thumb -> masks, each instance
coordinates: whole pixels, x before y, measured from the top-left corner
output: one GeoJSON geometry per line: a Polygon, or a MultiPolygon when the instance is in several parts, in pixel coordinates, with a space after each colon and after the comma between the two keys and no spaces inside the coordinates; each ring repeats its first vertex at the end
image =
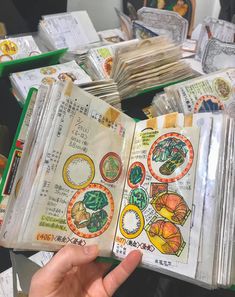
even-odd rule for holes
{"type": "Polygon", "coordinates": [[[74,245],[67,245],[60,250],[51,260],[46,266],[39,271],[39,274],[42,274],[43,279],[49,278],[51,283],[60,283],[63,279],[65,275],[75,267],[92,262],[98,255],[98,247],[95,245],[86,246],[82,247],[74,245]]]}

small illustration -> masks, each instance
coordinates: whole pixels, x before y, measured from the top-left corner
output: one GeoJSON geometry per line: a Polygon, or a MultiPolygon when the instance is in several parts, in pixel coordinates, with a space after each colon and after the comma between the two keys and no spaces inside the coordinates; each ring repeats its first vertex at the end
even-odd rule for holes
{"type": "Polygon", "coordinates": [[[193,162],[194,156],[194,151],[191,142],[183,135],[178,133],[172,132],[163,135],[156,140],[151,147],[149,152],[147,161],[150,172],[153,177],[161,182],[165,183],[169,183],[174,182],[184,177],[191,167],[193,162]]]}
{"type": "Polygon", "coordinates": [[[136,188],[131,191],[129,199],[129,203],[137,206],[140,210],[144,210],[147,207],[148,203],[148,196],[146,192],[143,188],[136,188]]]}
{"type": "Polygon", "coordinates": [[[109,57],[105,59],[103,66],[104,69],[106,74],[109,76],[110,76],[112,68],[113,60],[113,58],[111,57],[109,57]]]}
{"type": "Polygon", "coordinates": [[[137,237],[142,233],[144,226],[144,219],[143,215],[141,211],[137,206],[129,204],[122,211],[119,222],[120,230],[121,234],[126,238],[128,239],[132,239],[137,237]]]}
{"type": "Polygon", "coordinates": [[[44,77],[41,82],[43,84],[47,85],[51,85],[56,82],[56,79],[52,77],[44,77]]]}
{"type": "Polygon", "coordinates": [[[213,86],[215,90],[219,97],[223,100],[227,100],[229,97],[231,93],[232,89],[230,83],[225,80],[226,79],[220,78],[216,78],[213,82],[213,86]]]}
{"type": "Polygon", "coordinates": [[[67,73],[60,73],[58,76],[58,78],[59,80],[64,82],[67,81],[71,80],[73,82],[78,79],[76,77],[73,73],[69,72],[65,72],[67,73]]]}
{"type": "Polygon", "coordinates": [[[100,171],[102,178],[106,181],[110,183],[113,183],[118,180],[121,174],[122,170],[122,163],[121,159],[118,154],[117,154],[113,152],[109,152],[103,157],[100,163],[100,171]]]}
{"type": "Polygon", "coordinates": [[[159,219],[155,217],[152,220],[146,227],[146,231],[149,239],[152,244],[163,254],[174,255],[178,257],[180,256],[184,248],[186,243],[184,241],[179,228],[174,224],[173,223],[163,219],[159,219]]]}
{"type": "Polygon", "coordinates": [[[4,62],[13,60],[13,58],[9,55],[0,55],[0,62],[4,62]]]}
{"type": "Polygon", "coordinates": [[[133,188],[137,188],[139,186],[143,183],[145,179],[145,175],[146,173],[144,165],[140,162],[134,162],[130,167],[128,173],[128,178],[127,180],[129,187],[133,188]]]}
{"type": "Polygon", "coordinates": [[[179,224],[183,226],[184,224],[191,212],[189,208],[183,198],[183,197],[178,194],[174,192],[168,191],[168,185],[159,183],[159,184],[156,183],[150,186],[155,188],[150,192],[154,193],[153,200],[152,198],[151,204],[158,214],[159,214],[163,217],[176,224],[179,224]]]}
{"type": "Polygon", "coordinates": [[[194,106],[194,113],[203,112],[211,112],[215,111],[224,110],[224,104],[216,97],[212,95],[203,95],[205,96],[201,96],[196,102],[194,106]]]}
{"type": "Polygon", "coordinates": [[[62,171],[64,181],[66,185],[73,189],[77,189],[75,190],[86,188],[91,183],[94,178],[95,172],[95,167],[93,162],[91,158],[88,156],[84,154],[75,154],[68,158],[63,168],[63,173],[62,171]]]}
{"type": "Polygon", "coordinates": [[[18,50],[18,48],[17,44],[9,40],[6,40],[0,43],[0,49],[4,55],[11,55],[9,56],[17,54],[18,50]]]}
{"type": "Polygon", "coordinates": [[[67,212],[67,219],[68,225],[72,232],[81,237],[86,238],[93,238],[99,236],[107,230],[111,222],[113,216],[114,210],[114,203],[113,198],[111,192],[107,188],[102,185],[98,184],[90,184],[86,189],[82,189],[77,191],[72,198],[69,204],[67,212]]]}
{"type": "Polygon", "coordinates": [[[29,56],[35,56],[40,54],[41,53],[37,51],[33,51],[31,52],[30,52],[29,56]]]}
{"type": "Polygon", "coordinates": [[[49,66],[48,67],[44,67],[40,69],[41,74],[46,75],[51,75],[56,73],[57,71],[57,69],[53,67],[49,66]]]}

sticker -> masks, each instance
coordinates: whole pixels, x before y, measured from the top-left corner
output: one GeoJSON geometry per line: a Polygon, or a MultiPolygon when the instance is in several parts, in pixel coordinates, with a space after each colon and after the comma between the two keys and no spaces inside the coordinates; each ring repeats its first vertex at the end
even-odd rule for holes
{"type": "Polygon", "coordinates": [[[230,83],[225,80],[226,79],[220,78],[216,78],[213,82],[213,86],[216,92],[222,100],[227,100],[229,97],[231,93],[232,89],[230,83]]]}
{"type": "Polygon", "coordinates": [[[50,67],[44,67],[40,69],[41,74],[46,75],[51,75],[56,73],[57,71],[57,69],[53,67],[49,66],[50,67]]]}
{"type": "Polygon", "coordinates": [[[137,206],[140,210],[144,210],[147,207],[149,199],[147,194],[145,190],[142,188],[136,188],[131,191],[129,199],[129,203],[137,206]]]}
{"type": "Polygon", "coordinates": [[[107,188],[102,185],[98,184],[90,184],[87,188],[77,191],[72,198],[68,206],[67,215],[67,219],[68,225],[72,232],[78,236],[84,238],[93,238],[99,236],[105,232],[108,228],[111,222],[114,212],[114,203],[113,198],[111,192],[107,188]]]}
{"type": "Polygon", "coordinates": [[[95,167],[93,162],[90,157],[84,154],[75,154],[68,158],[63,168],[63,177],[64,181],[70,188],[75,189],[81,189],[87,187],[91,183],[94,178],[95,172],[95,167]]]}
{"type": "Polygon", "coordinates": [[[215,111],[224,110],[224,105],[217,97],[210,95],[204,95],[206,96],[201,96],[196,102],[194,106],[194,113],[203,112],[211,112],[215,111]]]}
{"type": "Polygon", "coordinates": [[[194,158],[194,152],[193,147],[190,141],[184,136],[178,133],[172,132],[163,135],[156,140],[151,147],[149,152],[147,161],[150,172],[153,177],[161,182],[165,183],[169,183],[174,182],[184,177],[188,172],[192,165],[194,158]]]}
{"type": "Polygon", "coordinates": [[[111,57],[107,57],[109,58],[106,58],[103,65],[105,72],[108,76],[110,76],[112,68],[113,60],[113,58],[111,57]]]}
{"type": "Polygon", "coordinates": [[[140,162],[134,162],[130,167],[128,173],[128,178],[127,180],[129,187],[133,188],[137,188],[139,186],[143,183],[145,179],[145,175],[146,173],[144,165],[140,162]]]}
{"type": "Polygon", "coordinates": [[[144,219],[143,215],[141,211],[137,206],[133,205],[127,205],[123,210],[121,214],[119,223],[120,227],[120,231],[123,236],[128,239],[132,239],[137,237],[142,233],[144,226],[144,219]]]}
{"type": "Polygon", "coordinates": [[[17,54],[18,50],[18,48],[17,44],[9,40],[6,40],[0,43],[0,49],[4,55],[13,55],[17,54]]]}
{"type": "Polygon", "coordinates": [[[178,257],[179,257],[183,250],[186,244],[184,241],[179,228],[174,224],[173,223],[166,220],[161,219],[157,219],[155,216],[150,224],[146,226],[146,231],[149,239],[152,244],[163,254],[174,255],[178,257]]]}
{"type": "Polygon", "coordinates": [[[113,152],[109,152],[103,157],[100,163],[100,170],[102,178],[106,181],[110,183],[112,183],[118,180],[121,174],[122,170],[122,164],[121,159],[118,154],[117,154],[113,152]]]}

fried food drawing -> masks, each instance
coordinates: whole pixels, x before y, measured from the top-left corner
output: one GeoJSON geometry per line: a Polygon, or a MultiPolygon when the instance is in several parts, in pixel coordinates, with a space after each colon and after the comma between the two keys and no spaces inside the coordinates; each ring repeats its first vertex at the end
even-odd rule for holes
{"type": "Polygon", "coordinates": [[[147,227],[147,233],[148,237],[151,242],[160,252],[164,254],[180,256],[180,255],[182,251],[185,246],[185,243],[182,236],[179,228],[171,222],[163,220],[159,219],[161,220],[156,220],[149,225],[147,227]]]}
{"type": "Polygon", "coordinates": [[[89,223],[90,219],[90,215],[86,210],[85,206],[84,206],[83,202],[76,202],[73,207],[71,213],[72,219],[74,220],[74,224],[75,224],[77,228],[82,228],[86,227],[89,223]]]}

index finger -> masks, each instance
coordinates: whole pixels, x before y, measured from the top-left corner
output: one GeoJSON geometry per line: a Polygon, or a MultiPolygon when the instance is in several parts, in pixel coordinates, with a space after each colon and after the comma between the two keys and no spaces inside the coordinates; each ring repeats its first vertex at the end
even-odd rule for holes
{"type": "Polygon", "coordinates": [[[129,253],[127,257],[113,270],[103,279],[103,284],[108,296],[112,296],[114,293],[119,287],[131,274],[136,268],[141,261],[142,256],[141,252],[136,250],[129,253]]]}

